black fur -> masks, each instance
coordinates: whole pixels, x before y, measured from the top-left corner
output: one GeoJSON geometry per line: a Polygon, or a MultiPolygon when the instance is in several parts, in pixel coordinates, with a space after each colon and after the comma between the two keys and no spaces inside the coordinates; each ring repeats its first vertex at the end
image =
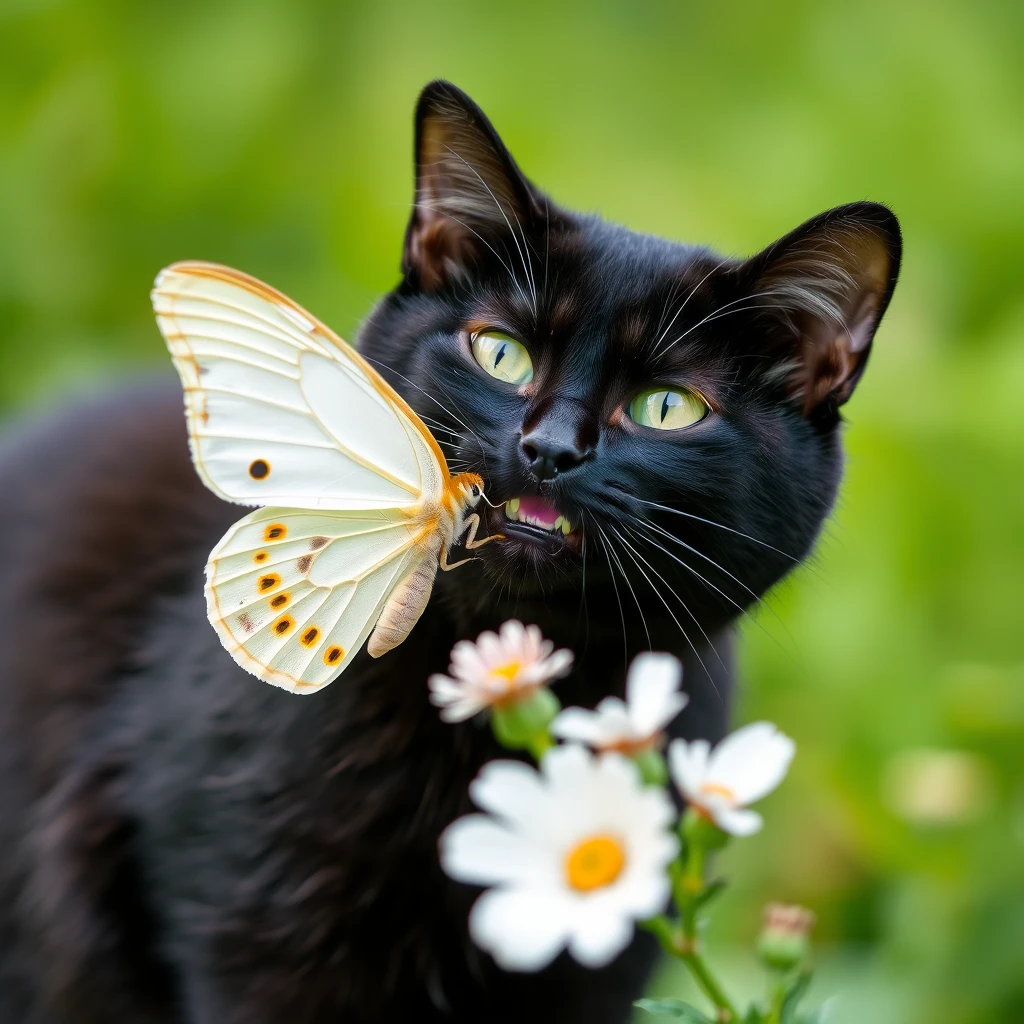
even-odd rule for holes
{"type": "Polygon", "coordinates": [[[649,645],[681,655],[692,700],[680,731],[717,739],[725,729],[731,676],[730,622],[807,554],[833,502],[841,471],[839,411],[861,373],[896,278],[901,247],[895,218],[885,208],[862,202],[821,215],[750,261],[723,260],[707,251],[646,237],[556,207],[524,178],[480,111],[453,86],[435,82],[424,91],[417,112],[417,206],[406,237],[402,283],[380,303],[361,334],[360,347],[433,425],[457,469],[481,472],[492,501],[540,491],[584,529],[564,546],[516,535],[480,550],[481,561],[442,577],[425,616],[406,643],[376,662],[363,654],[334,686],[306,699],[260,684],[231,663],[205,619],[201,577],[208,550],[240,512],[203,491],[188,460],[178,388],[161,384],[79,407],[13,435],[0,453],[2,678],[0,709],[0,1021],[42,1023],[248,1024],[389,1021],[624,1022],[656,953],[643,937],[609,969],[588,972],[565,957],[537,976],[506,975],[469,944],[464,926],[473,891],[445,880],[436,861],[440,829],[468,808],[466,787],[482,763],[500,753],[481,724],[443,725],[427,701],[426,676],[445,669],[452,642],[516,615],[578,653],[576,671],[557,687],[563,702],[587,704],[622,689],[626,659],[649,645]],[[639,389],[662,383],[694,386],[714,410],[702,423],[671,435],[634,425],[622,411],[639,389]],[[529,347],[537,374],[523,394],[490,378],[471,358],[467,334],[482,325],[505,329],[529,347]],[[532,439],[572,456],[554,479],[537,480],[522,447],[532,439]]]}

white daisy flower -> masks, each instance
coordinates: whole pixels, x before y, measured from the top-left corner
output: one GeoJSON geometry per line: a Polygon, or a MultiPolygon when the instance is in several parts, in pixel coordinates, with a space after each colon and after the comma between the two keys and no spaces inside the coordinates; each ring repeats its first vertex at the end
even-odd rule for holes
{"type": "Polygon", "coordinates": [[[491,706],[518,702],[545,683],[568,673],[573,661],[573,653],[567,650],[554,651],[554,642],[544,639],[537,625],[525,626],[517,620],[509,620],[502,625],[498,634],[488,631],[482,632],[476,641],[460,641],[452,648],[449,675],[435,674],[428,679],[432,703],[441,708],[441,718],[448,723],[464,720],[491,706]]]}
{"type": "Polygon", "coordinates": [[[671,655],[662,653],[645,653],[637,656],[631,664],[626,680],[626,701],[612,695],[602,699],[593,711],[574,707],[566,709],[557,716],[551,726],[552,733],[562,739],[584,743],[598,750],[617,750],[630,756],[659,746],[663,731],[690,700],[679,688],[683,669],[678,659],[671,655]]]}
{"type": "Polygon", "coordinates": [[[764,797],[778,786],[785,776],[795,752],[795,743],[770,723],[760,722],[743,727],[730,735],[712,750],[706,739],[693,741],[675,740],[669,745],[668,758],[673,781],[692,808],[726,832],[739,836],[750,835],[760,830],[764,822],[759,814],[748,809],[748,805],[764,797]]]}
{"type": "Polygon", "coordinates": [[[506,970],[535,971],[547,965],[566,946],[577,961],[594,968],[608,963],[630,943],[634,922],[661,913],[671,892],[666,868],[678,852],[678,839],[670,829],[676,814],[665,790],[643,786],[637,767],[618,753],[594,754],[572,743],[550,750],[538,771],[520,762],[497,761],[486,764],[469,789],[474,802],[491,816],[479,814],[458,819],[441,836],[441,861],[447,874],[459,881],[490,887],[472,907],[469,922],[471,937],[506,970]]]}

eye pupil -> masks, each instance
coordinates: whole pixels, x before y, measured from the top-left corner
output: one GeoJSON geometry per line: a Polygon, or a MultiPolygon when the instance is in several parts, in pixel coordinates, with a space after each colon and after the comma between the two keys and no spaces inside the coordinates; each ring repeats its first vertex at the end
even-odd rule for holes
{"type": "Polygon", "coordinates": [[[503,343],[497,353],[493,364],[496,369],[497,367],[504,357],[506,353],[507,345],[503,343]]]}

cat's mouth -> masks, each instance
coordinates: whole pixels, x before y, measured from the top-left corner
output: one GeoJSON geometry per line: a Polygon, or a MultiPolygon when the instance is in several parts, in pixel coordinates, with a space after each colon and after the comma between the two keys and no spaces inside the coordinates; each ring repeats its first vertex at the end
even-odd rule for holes
{"type": "Polygon", "coordinates": [[[493,532],[501,532],[510,540],[542,547],[553,555],[567,548],[574,551],[579,549],[582,532],[581,528],[549,501],[539,495],[524,495],[510,500],[493,511],[490,524],[493,532]]]}

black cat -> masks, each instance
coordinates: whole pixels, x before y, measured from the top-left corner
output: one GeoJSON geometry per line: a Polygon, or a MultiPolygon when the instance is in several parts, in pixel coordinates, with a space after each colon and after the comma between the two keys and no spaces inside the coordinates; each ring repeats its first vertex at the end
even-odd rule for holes
{"type": "Polygon", "coordinates": [[[563,957],[541,975],[506,975],[468,942],[465,920],[474,892],[443,877],[436,854],[439,831],[468,807],[467,785],[483,762],[499,754],[485,726],[442,724],[427,697],[427,674],[445,670],[452,643],[516,615],[578,653],[574,674],[557,685],[563,702],[590,705],[623,687],[626,660],[647,647],[679,653],[692,699],[680,731],[717,739],[726,727],[730,674],[729,624],[808,553],[833,502],[841,472],[840,407],[855,389],[897,276],[901,245],[896,217],[879,204],[855,203],[817,216],[754,257],[743,261],[645,236],[558,208],[523,176],[482,112],[451,84],[426,87],[416,110],[417,203],[406,235],[401,284],[382,300],[362,331],[360,348],[434,428],[454,469],[480,472],[494,501],[487,526],[507,539],[479,550],[479,561],[442,577],[423,619],[403,645],[375,662],[364,655],[327,691],[302,699],[260,683],[232,664],[206,619],[201,583],[208,550],[240,513],[202,489],[186,451],[180,388],[168,382],[71,409],[11,436],[0,453],[2,680],[0,688],[0,1020],[17,1024],[143,1023],[246,1024],[390,1021],[624,1022],[657,954],[642,937],[610,968],[594,973],[563,957]],[[513,499],[559,512],[572,527],[568,535],[517,521],[513,499]]]}

